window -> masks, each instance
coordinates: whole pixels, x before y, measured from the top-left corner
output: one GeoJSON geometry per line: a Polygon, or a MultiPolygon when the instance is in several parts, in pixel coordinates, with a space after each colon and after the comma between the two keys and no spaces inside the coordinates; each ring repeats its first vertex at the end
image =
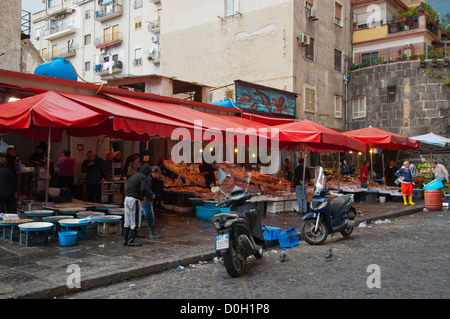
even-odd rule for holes
{"type": "Polygon", "coordinates": [[[47,6],[48,5],[47,7],[50,8],[54,6],[55,6],[55,0],[48,0],[47,6]]]}
{"type": "Polygon", "coordinates": [[[311,14],[311,10],[313,9],[314,5],[314,0],[305,0],[306,15],[309,17],[311,14]]]}
{"type": "Polygon", "coordinates": [[[228,16],[233,15],[237,13],[239,13],[239,0],[225,0],[225,16],[228,16]]]}
{"type": "Polygon", "coordinates": [[[378,52],[370,52],[361,55],[361,63],[363,66],[367,66],[370,65],[371,61],[374,62],[374,60],[378,59],[378,52]]]}
{"type": "Polygon", "coordinates": [[[137,29],[141,29],[142,27],[142,16],[137,16],[139,17],[135,17],[135,30],[137,29]]]}
{"type": "Polygon", "coordinates": [[[305,87],[305,112],[310,112],[315,113],[315,93],[316,93],[314,88],[311,88],[305,87]]]}
{"type": "Polygon", "coordinates": [[[335,118],[342,118],[343,114],[342,113],[342,100],[343,100],[341,96],[335,96],[334,107],[335,118]]]}
{"type": "Polygon", "coordinates": [[[89,20],[91,18],[91,14],[90,10],[86,10],[85,13],[85,20],[89,20]]]}
{"type": "Polygon", "coordinates": [[[84,70],[86,71],[90,71],[90,62],[88,61],[89,62],[85,62],[85,66],[84,70]]]}
{"type": "Polygon", "coordinates": [[[338,50],[335,49],[334,60],[334,69],[339,72],[342,72],[342,52],[338,50]]]}
{"type": "Polygon", "coordinates": [[[143,1],[141,0],[135,0],[134,3],[134,7],[135,9],[140,8],[143,6],[143,1]]]}
{"type": "Polygon", "coordinates": [[[57,44],[53,44],[55,45],[52,45],[52,57],[57,57],[58,55],[58,48],[57,44]]]}
{"type": "Polygon", "coordinates": [[[309,60],[314,61],[314,51],[315,43],[314,38],[311,37],[310,40],[310,45],[305,46],[305,58],[309,60]]]}
{"type": "Polygon", "coordinates": [[[364,96],[360,97],[357,97],[352,99],[353,119],[363,118],[366,117],[366,97],[364,96]]]}
{"type": "Polygon", "coordinates": [[[342,8],[343,8],[342,4],[336,1],[335,4],[335,24],[342,26],[342,8]]]}
{"type": "Polygon", "coordinates": [[[140,47],[134,49],[134,65],[137,66],[142,65],[142,48],[140,47]]]}
{"type": "Polygon", "coordinates": [[[396,86],[389,86],[387,89],[387,99],[388,103],[392,103],[395,102],[396,94],[396,86]]]}
{"type": "Polygon", "coordinates": [[[85,35],[84,40],[84,45],[89,45],[91,42],[91,34],[87,34],[89,35],[85,35]]]}
{"type": "Polygon", "coordinates": [[[42,50],[42,54],[41,54],[43,59],[46,59],[47,57],[47,48],[43,48],[42,50]]]}

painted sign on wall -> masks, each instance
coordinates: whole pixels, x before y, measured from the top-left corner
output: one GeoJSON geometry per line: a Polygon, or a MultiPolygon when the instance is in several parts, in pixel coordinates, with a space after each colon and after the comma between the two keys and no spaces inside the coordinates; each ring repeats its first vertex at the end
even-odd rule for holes
{"type": "Polygon", "coordinates": [[[241,81],[235,81],[237,104],[240,109],[256,113],[290,116],[295,117],[296,115],[296,99],[297,95],[294,93],[271,88],[241,81]]]}

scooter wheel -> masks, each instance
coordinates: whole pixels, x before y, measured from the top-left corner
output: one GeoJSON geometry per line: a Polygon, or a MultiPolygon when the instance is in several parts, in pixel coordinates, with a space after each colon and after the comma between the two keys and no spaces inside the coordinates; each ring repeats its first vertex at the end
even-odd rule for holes
{"type": "Polygon", "coordinates": [[[228,273],[231,277],[237,277],[241,276],[244,272],[245,268],[245,261],[240,258],[237,251],[234,246],[230,242],[230,246],[228,250],[224,253],[223,252],[223,257],[224,265],[228,273]]]}
{"type": "Polygon", "coordinates": [[[328,234],[328,230],[326,226],[323,222],[324,221],[320,220],[317,229],[315,229],[316,223],[316,219],[308,219],[310,220],[305,220],[302,227],[302,237],[308,244],[313,245],[319,245],[323,243],[327,238],[328,234]]]}

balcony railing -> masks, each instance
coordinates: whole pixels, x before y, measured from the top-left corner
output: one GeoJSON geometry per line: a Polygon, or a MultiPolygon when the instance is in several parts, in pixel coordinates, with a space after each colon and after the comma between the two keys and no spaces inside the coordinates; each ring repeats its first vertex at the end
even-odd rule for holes
{"type": "Polygon", "coordinates": [[[122,61],[111,61],[107,62],[102,63],[104,64],[99,64],[94,66],[94,71],[98,74],[102,76],[102,75],[106,75],[114,73],[121,72],[123,65],[122,61]],[[111,65],[112,67],[111,71],[110,72],[111,65]]]}
{"type": "Polygon", "coordinates": [[[418,29],[419,27],[419,16],[411,16],[413,17],[409,17],[399,18],[394,20],[388,21],[388,34],[392,34],[411,30],[418,29]]]}
{"type": "Polygon", "coordinates": [[[45,61],[51,61],[53,57],[55,57],[68,58],[76,55],[76,51],[75,48],[70,47],[72,48],[67,48],[58,50],[55,52],[48,52],[46,56],[42,56],[45,61]]]}
{"type": "Polygon", "coordinates": [[[111,34],[110,35],[97,38],[94,41],[94,45],[96,46],[97,50],[98,48],[110,46],[122,43],[123,41],[123,34],[120,32],[115,32],[111,34]]]}
{"type": "Polygon", "coordinates": [[[122,5],[116,4],[117,3],[112,3],[104,6],[99,10],[95,12],[95,19],[98,21],[105,21],[112,18],[122,15],[123,11],[122,5]]]}

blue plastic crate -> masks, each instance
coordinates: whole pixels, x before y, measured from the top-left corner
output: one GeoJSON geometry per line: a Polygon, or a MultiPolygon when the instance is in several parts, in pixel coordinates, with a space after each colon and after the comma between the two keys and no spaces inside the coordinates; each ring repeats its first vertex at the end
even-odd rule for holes
{"type": "Polygon", "coordinates": [[[283,232],[279,234],[278,239],[281,248],[291,248],[299,244],[299,241],[297,236],[297,232],[294,227],[292,227],[283,232]]]}
{"type": "Polygon", "coordinates": [[[263,226],[262,229],[265,241],[272,241],[277,240],[281,231],[281,228],[268,226],[263,226]]]}

